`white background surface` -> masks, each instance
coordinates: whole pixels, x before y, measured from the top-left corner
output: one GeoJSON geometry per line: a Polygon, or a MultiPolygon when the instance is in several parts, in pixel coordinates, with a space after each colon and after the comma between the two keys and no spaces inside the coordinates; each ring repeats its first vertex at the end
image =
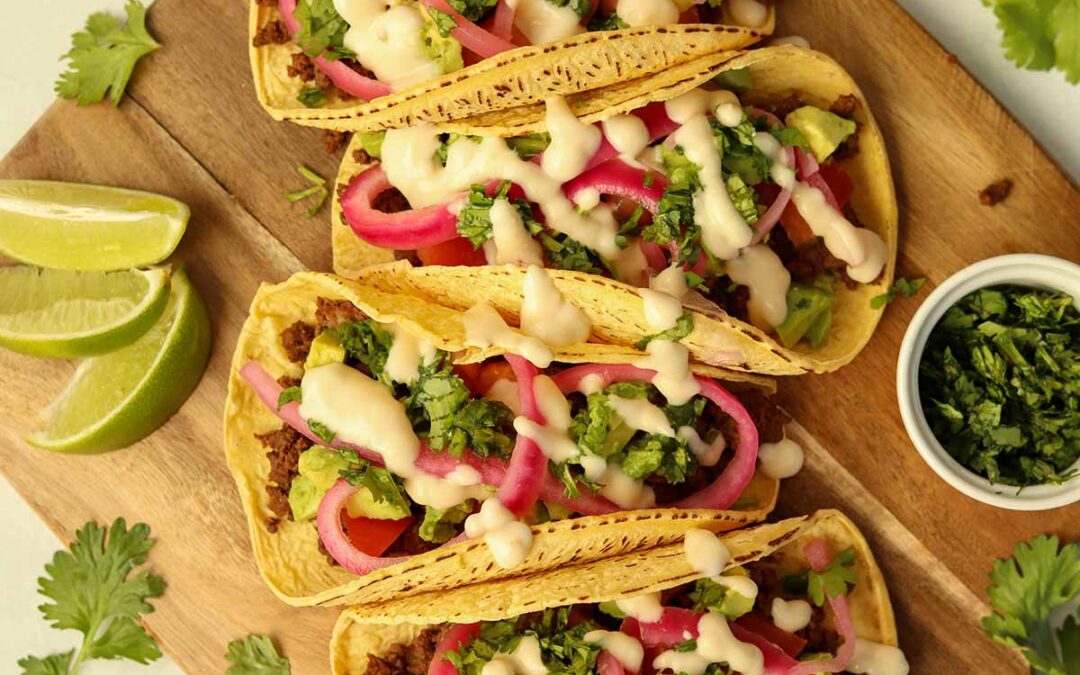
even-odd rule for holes
{"type": "MultiPolygon", "coordinates": [[[[1002,57],[994,17],[978,0],[898,0],[1020,120],[1075,180],[1080,179],[1080,126],[1076,122],[1080,104],[1080,87],[1069,86],[1059,72],[1038,73],[1018,70],[1002,57]]],[[[57,58],[68,49],[70,35],[81,28],[85,17],[92,11],[107,9],[120,12],[124,0],[36,0],[13,3],[6,13],[6,24],[18,28],[5,30],[0,51],[0,156],[6,153],[53,100],[52,84],[63,67],[57,58]]],[[[78,636],[74,633],[49,630],[35,608],[43,601],[36,593],[36,580],[59,543],[5,480],[0,479],[0,541],[4,552],[0,557],[0,666],[0,673],[17,672],[15,661],[25,654],[44,654],[70,648],[78,636]]],[[[84,669],[86,675],[106,673],[156,675],[182,672],[166,658],[149,667],[107,661],[84,669]]],[[[115,514],[128,516],[129,521],[138,521],[138,514],[115,514]]]]}

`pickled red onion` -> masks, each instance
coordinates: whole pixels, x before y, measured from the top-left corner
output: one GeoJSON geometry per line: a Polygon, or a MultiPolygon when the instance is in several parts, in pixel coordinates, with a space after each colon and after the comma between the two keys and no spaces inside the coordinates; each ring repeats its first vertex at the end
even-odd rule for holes
{"type": "Polygon", "coordinates": [[[816,158],[810,153],[808,153],[801,148],[796,146],[794,152],[799,176],[804,180],[817,173],[820,168],[816,158]]]}
{"type": "Polygon", "coordinates": [[[481,624],[477,623],[458,624],[449,629],[437,646],[433,655],[426,675],[458,675],[457,669],[448,661],[443,658],[448,652],[455,652],[479,633],[481,624]]]}
{"type": "Polygon", "coordinates": [[[563,191],[573,201],[583,190],[594,189],[603,195],[611,195],[629,199],[639,204],[652,215],[658,211],[658,203],[668,183],[666,179],[653,172],[631,166],[617,159],[613,159],[585,171],[563,185],[563,191]],[[645,186],[646,176],[653,174],[652,184],[645,186]]]}
{"type": "Polygon", "coordinates": [[[459,237],[457,229],[457,217],[451,210],[448,203],[394,213],[388,213],[374,209],[373,202],[377,196],[393,186],[380,166],[376,165],[367,169],[351,180],[341,198],[342,211],[346,220],[357,236],[366,242],[379,247],[408,250],[437,245],[459,237]]]}
{"type": "Polygon", "coordinates": [[[491,26],[491,32],[497,37],[512,43],[515,12],[516,3],[509,2],[508,0],[498,0],[491,26]]]}
{"type": "Polygon", "coordinates": [[[457,27],[451,30],[451,35],[460,42],[463,48],[485,58],[510,50],[517,48],[512,42],[482,28],[469,20],[459,13],[444,0],[420,0],[426,7],[433,8],[451,15],[454,19],[457,27]]]}
{"type": "Polygon", "coordinates": [[[626,669],[614,654],[609,651],[605,650],[599,654],[597,661],[597,671],[598,675],[628,675],[626,669]]]}
{"type": "MultiPolygon", "coordinates": [[[[499,487],[497,497],[505,507],[516,515],[521,516],[530,510],[536,502],[540,494],[543,477],[547,475],[547,458],[536,443],[522,434],[518,434],[506,473],[505,479],[499,487]]],[[[525,358],[509,353],[505,358],[513,370],[517,383],[522,415],[538,424],[545,425],[545,420],[540,411],[536,398],[534,383],[540,371],[525,358]]]]}
{"type": "MultiPolygon", "coordinates": [[[[674,132],[680,126],[667,115],[664,103],[659,102],[649,104],[630,113],[644,121],[651,143],[674,132]]],[[[586,164],[586,170],[596,167],[616,157],[619,153],[611,143],[604,137],[598,149],[586,164]]]]}
{"type": "Polygon", "coordinates": [[[774,127],[781,127],[785,126],[778,116],[764,109],[756,107],[752,107],[750,110],[751,116],[759,118],[764,117],[769,124],[774,127]]]}
{"type": "MultiPolygon", "coordinates": [[[[823,672],[835,673],[844,671],[854,654],[856,635],[846,593],[828,597],[829,606],[833,609],[835,629],[844,640],[834,658],[826,661],[803,662],[794,668],[788,671],[787,675],[810,675],[823,672]]],[[[804,552],[812,569],[817,572],[824,570],[832,561],[827,542],[820,538],[810,539],[804,547],[804,552]]]]}
{"type": "Polygon", "coordinates": [[[409,556],[379,557],[367,555],[354,546],[344,531],[341,521],[341,513],[347,501],[357,489],[343,479],[339,479],[327,492],[322,499],[317,510],[316,525],[321,541],[335,561],[345,569],[358,575],[364,575],[378,569],[406,560],[409,556]]]}
{"type": "MultiPolygon", "coordinates": [[[[389,86],[375,79],[365,76],[354,70],[340,60],[331,61],[322,56],[316,56],[312,60],[316,66],[326,74],[337,88],[350,95],[364,99],[369,100],[390,94],[392,90],[389,86]]],[[[301,27],[294,16],[297,0],[278,0],[279,11],[286,26],[291,35],[295,36],[301,27]]]]}
{"type": "MultiPolygon", "coordinates": [[[[701,490],[675,503],[674,507],[689,508],[725,509],[732,506],[752,479],[756,466],[759,442],[757,429],[748,412],[736,397],[712,379],[695,376],[703,395],[734,421],[739,437],[734,456],[720,475],[712,483],[701,490]]],[[[623,381],[652,381],[656,372],[624,364],[585,364],[567,369],[555,375],[552,379],[564,394],[578,390],[583,379],[592,375],[598,376],[604,386],[623,381]]]]}

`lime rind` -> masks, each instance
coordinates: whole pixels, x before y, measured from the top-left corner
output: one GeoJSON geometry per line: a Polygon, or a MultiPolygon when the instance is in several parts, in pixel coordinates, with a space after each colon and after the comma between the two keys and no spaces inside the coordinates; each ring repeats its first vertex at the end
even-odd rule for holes
{"type": "Polygon", "coordinates": [[[28,264],[59,269],[106,271],[153,265],[166,259],[176,248],[185,231],[190,212],[185,204],[175,199],[147,192],[97,185],[28,180],[0,180],[0,253],[28,264]]]}
{"type": "Polygon", "coordinates": [[[0,304],[0,346],[30,355],[59,358],[79,358],[103,354],[129,345],[148,331],[164,311],[169,295],[170,267],[104,273],[40,269],[28,267],[0,268],[0,294],[5,298],[0,304]]]}
{"type": "Polygon", "coordinates": [[[155,325],[143,336],[127,347],[83,362],[65,389],[50,406],[49,419],[42,430],[29,436],[27,441],[40,448],[67,453],[100,453],[129,446],[147,436],[167,421],[180,407],[196,387],[205,369],[211,345],[211,329],[206,307],[181,269],[173,275],[170,295],[165,310],[155,325]]]}

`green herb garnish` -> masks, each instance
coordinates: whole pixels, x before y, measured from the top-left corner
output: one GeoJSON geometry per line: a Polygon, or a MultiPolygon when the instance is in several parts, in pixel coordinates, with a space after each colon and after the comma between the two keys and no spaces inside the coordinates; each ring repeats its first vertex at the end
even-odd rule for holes
{"type": "Polygon", "coordinates": [[[307,212],[308,217],[313,217],[328,199],[330,190],[326,187],[326,180],[322,177],[304,165],[298,165],[297,172],[309,182],[309,187],[285,194],[285,199],[292,204],[311,198],[315,198],[307,212]]]}
{"type": "Polygon", "coordinates": [[[672,328],[659,333],[647,336],[638,341],[634,346],[638,349],[645,349],[648,344],[654,340],[668,340],[676,342],[688,336],[693,331],[693,315],[689,312],[685,312],[677,319],[676,326],[672,328]]]}
{"type": "Polygon", "coordinates": [[[1020,67],[1031,70],[1048,70],[1055,68],[1063,72],[1069,82],[1075,84],[1080,82],[1080,4],[1074,0],[982,0],[985,6],[992,7],[1003,35],[1001,45],[1007,58],[1020,67]]]}
{"type": "Polygon", "coordinates": [[[289,661],[279,655],[270,637],[266,635],[249,635],[243,639],[229,642],[225,659],[232,665],[226,670],[226,675],[290,675],[291,671],[289,661]]]}
{"type": "Polygon", "coordinates": [[[1068,294],[1012,285],[978,289],[951,307],[931,333],[919,369],[919,389],[924,411],[935,436],[958,462],[995,483],[1018,486],[1061,483],[1077,473],[1072,467],[1080,456],[1080,315],[1068,294]]]}
{"type": "Polygon", "coordinates": [[[900,278],[895,280],[891,288],[886,293],[873,297],[870,302],[871,308],[878,309],[893,301],[898,295],[905,298],[909,298],[914,297],[927,281],[927,277],[920,277],[912,279],[900,278]]]}
{"type": "Polygon", "coordinates": [[[125,659],[145,664],[160,658],[162,652],[138,622],[139,617],[154,610],[147,600],[162,596],[165,589],[163,579],[144,570],[132,574],[135,568],[143,564],[154,543],[149,537],[151,528],[141,522],[128,529],[124,518],[117,518],[108,531],[91,521],[78,530],[69,551],[59,551],[45,568],[46,576],[39,579],[39,592],[51,601],[38,607],[53,628],[78,630],[84,636],[80,648],[42,658],[26,656],[17,663],[27,675],[70,675],[77,672],[84,662],[96,659],[125,659]]]}

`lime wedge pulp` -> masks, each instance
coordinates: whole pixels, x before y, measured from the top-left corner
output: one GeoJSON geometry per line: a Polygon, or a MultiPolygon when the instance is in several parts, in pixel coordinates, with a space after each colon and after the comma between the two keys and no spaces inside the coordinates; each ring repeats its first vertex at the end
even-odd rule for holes
{"type": "Polygon", "coordinates": [[[169,298],[160,319],[141,337],[125,348],[83,361],[66,388],[51,405],[49,418],[43,429],[27,438],[31,444],[50,450],[78,453],[95,453],[126,447],[150,434],[176,412],[198,384],[207,362],[212,337],[206,307],[181,269],[173,274],[169,298]]]}
{"type": "Polygon", "coordinates": [[[174,199],[146,192],[97,185],[29,180],[0,180],[0,253],[26,263],[44,267],[80,270],[114,270],[151,265],[166,259],[177,246],[185,230],[189,215],[188,206],[174,199]]]}
{"type": "Polygon", "coordinates": [[[28,354],[52,357],[83,357],[106,353],[130,344],[148,330],[162,313],[168,299],[170,271],[168,267],[114,272],[90,272],[63,270],[51,270],[25,266],[0,267],[0,346],[28,354]]]}

